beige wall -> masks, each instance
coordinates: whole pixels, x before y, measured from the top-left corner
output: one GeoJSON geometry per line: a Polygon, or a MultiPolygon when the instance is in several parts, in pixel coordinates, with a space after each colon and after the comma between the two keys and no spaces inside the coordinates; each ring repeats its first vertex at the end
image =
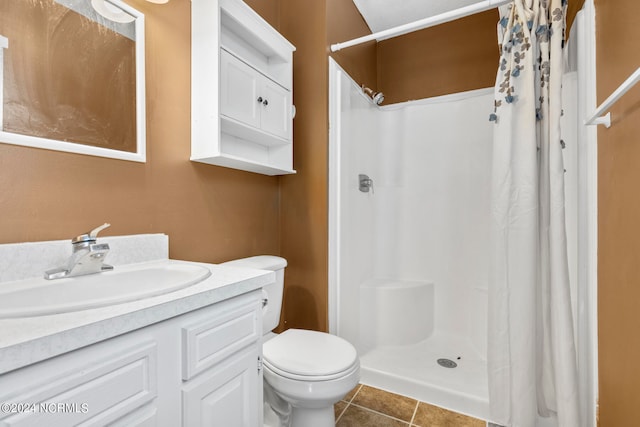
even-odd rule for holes
{"type": "MultiPolygon", "coordinates": [[[[640,311],[638,307],[640,300],[640,198],[638,191],[640,180],[640,85],[637,85],[612,108],[612,128],[598,127],[598,294],[600,426],[611,427],[636,425],[640,406],[640,311]]],[[[597,91],[598,102],[602,102],[621,83],[640,66],[640,53],[638,49],[640,4],[637,0],[620,0],[616,2],[596,0],[597,91]]]]}
{"type": "Polygon", "coordinates": [[[117,235],[164,232],[170,236],[170,254],[173,258],[215,262],[237,257],[263,253],[279,254],[279,187],[277,178],[190,162],[190,1],[174,0],[165,5],[157,5],[141,0],[129,0],[131,4],[146,14],[147,141],[148,161],[144,164],[0,144],[0,243],[70,238],[104,222],[110,222],[113,227],[104,231],[104,235],[117,235]]]}
{"type": "MultiPolygon", "coordinates": [[[[294,102],[298,111],[294,122],[294,166],[298,173],[294,175],[281,177],[281,214],[280,219],[282,255],[290,262],[286,271],[284,303],[281,328],[291,327],[327,330],[328,326],[328,146],[328,60],[329,44],[348,38],[370,33],[368,28],[350,0],[280,0],[280,30],[297,48],[294,57],[294,102]]],[[[367,85],[375,85],[376,78],[375,59],[375,45],[370,44],[339,55],[343,67],[367,85]]]]}
{"type": "Polygon", "coordinates": [[[394,103],[494,86],[499,55],[496,37],[496,24],[499,18],[496,10],[492,10],[384,41],[378,43],[377,61],[378,67],[378,87],[385,95],[386,103],[394,103]]]}
{"type": "Polygon", "coordinates": [[[327,76],[325,52],[326,36],[326,26],[325,1],[281,0],[280,29],[283,35],[297,47],[294,57],[294,102],[297,112],[294,122],[294,168],[299,172],[295,175],[281,177],[281,214],[280,219],[282,255],[289,260],[290,267],[286,270],[283,316],[283,328],[293,327],[325,330],[327,321],[327,101],[327,76]]]}
{"type": "Polygon", "coordinates": [[[371,34],[370,29],[351,0],[327,0],[326,12],[327,16],[327,51],[349,74],[355,81],[372,89],[378,90],[377,42],[373,41],[336,52],[330,53],[329,45],[342,42],[366,35],[371,34]]]}
{"type": "MultiPolygon", "coordinates": [[[[383,41],[377,44],[377,88],[385,94],[385,104],[395,103],[494,86],[499,55],[496,37],[496,27],[499,16],[495,9],[447,23],[383,41]]],[[[584,0],[573,0],[568,3],[567,24],[571,25],[577,12],[582,6],[584,0]]]]}
{"type": "Polygon", "coordinates": [[[280,14],[280,8],[281,0],[244,0],[246,4],[247,4],[260,15],[275,28],[279,30],[280,14]]]}

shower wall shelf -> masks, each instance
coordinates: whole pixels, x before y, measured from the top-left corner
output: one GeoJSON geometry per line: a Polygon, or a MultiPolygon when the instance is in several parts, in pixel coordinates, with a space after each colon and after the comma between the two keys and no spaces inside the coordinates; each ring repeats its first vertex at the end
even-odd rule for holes
{"type": "Polygon", "coordinates": [[[296,173],[293,169],[293,143],[292,132],[293,108],[292,99],[294,46],[290,43],[245,3],[240,0],[192,0],[192,123],[191,160],[204,163],[269,175],[279,175],[296,173]]]}
{"type": "Polygon", "coordinates": [[[616,89],[595,111],[591,117],[585,121],[585,125],[595,125],[604,124],[607,129],[611,126],[611,115],[608,111],[613,105],[637,83],[640,81],[640,67],[635,72],[616,89]],[[608,113],[603,116],[606,111],[608,113]]]}

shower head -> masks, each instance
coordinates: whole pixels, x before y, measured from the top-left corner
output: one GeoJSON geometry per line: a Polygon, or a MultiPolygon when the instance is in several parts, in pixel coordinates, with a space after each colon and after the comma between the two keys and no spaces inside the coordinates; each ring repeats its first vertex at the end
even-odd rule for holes
{"type": "Polygon", "coordinates": [[[382,92],[375,92],[371,89],[362,85],[362,89],[365,94],[369,96],[376,105],[381,105],[381,104],[384,100],[384,96],[382,92]]]}

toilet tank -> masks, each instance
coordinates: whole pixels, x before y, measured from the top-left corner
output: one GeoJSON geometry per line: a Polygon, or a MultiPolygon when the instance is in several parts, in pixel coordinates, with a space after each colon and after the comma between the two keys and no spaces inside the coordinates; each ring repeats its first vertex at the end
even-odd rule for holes
{"type": "Polygon", "coordinates": [[[277,327],[279,323],[283,297],[284,275],[284,269],[287,265],[286,259],[280,257],[267,255],[262,255],[234,260],[219,264],[230,266],[274,271],[276,275],[276,279],[275,283],[264,286],[262,290],[263,294],[263,299],[266,299],[266,304],[263,308],[263,335],[267,334],[277,327]]]}

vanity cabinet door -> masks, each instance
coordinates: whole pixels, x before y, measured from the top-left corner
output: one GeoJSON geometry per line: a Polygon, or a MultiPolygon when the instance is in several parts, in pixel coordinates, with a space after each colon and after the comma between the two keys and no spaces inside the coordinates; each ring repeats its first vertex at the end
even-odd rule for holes
{"type": "Polygon", "coordinates": [[[183,388],[182,396],[183,408],[183,427],[254,427],[261,425],[262,395],[262,386],[261,377],[258,367],[260,351],[256,345],[235,354],[187,383],[183,388]]]}
{"type": "Polygon", "coordinates": [[[260,92],[264,98],[263,105],[261,112],[261,128],[265,131],[285,139],[290,139],[290,122],[291,124],[290,114],[292,107],[291,96],[291,92],[274,82],[265,78],[262,83],[262,89],[260,92]]]}
{"type": "Polygon", "coordinates": [[[220,53],[220,110],[221,114],[250,126],[258,128],[260,125],[260,113],[263,106],[262,99],[258,93],[260,76],[257,71],[221,48],[220,53]]]}
{"type": "MultiPolygon", "coordinates": [[[[220,58],[221,69],[220,78],[220,111],[222,115],[254,128],[263,135],[266,132],[283,139],[280,143],[290,140],[291,114],[292,104],[290,91],[284,88],[235,56],[221,49],[220,58]]],[[[260,144],[270,144],[259,137],[253,136],[252,140],[260,144]]]]}
{"type": "Polygon", "coordinates": [[[132,346],[130,339],[121,340],[116,338],[105,343],[98,344],[6,374],[0,380],[0,399],[5,410],[0,413],[0,426],[15,427],[43,426],[62,427],[79,425],[96,427],[113,424],[119,425],[117,420],[131,416],[128,426],[138,425],[143,426],[153,425],[156,412],[154,401],[158,397],[157,376],[158,351],[156,342],[148,340],[132,346]],[[146,414],[138,413],[138,408],[145,406],[146,414]]]}
{"type": "Polygon", "coordinates": [[[260,364],[262,328],[261,303],[261,292],[255,291],[218,304],[215,310],[205,310],[194,313],[182,327],[182,361],[183,365],[182,410],[184,427],[212,426],[227,427],[253,427],[262,425],[262,377],[260,364]]]}

